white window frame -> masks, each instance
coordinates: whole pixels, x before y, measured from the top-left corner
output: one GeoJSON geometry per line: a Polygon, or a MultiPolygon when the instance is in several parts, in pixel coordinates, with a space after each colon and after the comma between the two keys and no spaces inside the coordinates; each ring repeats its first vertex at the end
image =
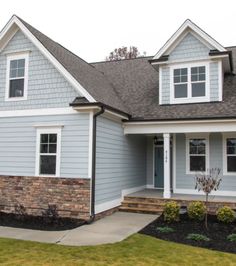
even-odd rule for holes
{"type": "Polygon", "coordinates": [[[28,72],[29,66],[28,68],[29,62],[29,52],[23,52],[25,53],[20,53],[8,54],[7,56],[7,60],[6,79],[6,84],[5,97],[5,101],[18,101],[27,100],[28,92],[28,72]],[[25,59],[25,65],[24,84],[24,95],[21,97],[11,97],[9,96],[10,92],[10,62],[13,60],[18,60],[20,59],[25,59]]]}
{"type": "Polygon", "coordinates": [[[61,154],[61,126],[54,127],[56,126],[51,127],[45,126],[46,127],[42,127],[35,129],[37,130],[36,143],[36,159],[35,176],[56,177],[58,177],[60,176],[61,154]],[[40,138],[41,134],[57,134],[57,141],[56,160],[56,171],[55,175],[50,175],[40,174],[40,138]]]}
{"type": "Polygon", "coordinates": [[[224,133],[223,136],[223,175],[234,176],[236,175],[236,172],[228,172],[227,161],[227,139],[230,138],[236,138],[236,133],[224,133]]]}
{"type": "Polygon", "coordinates": [[[205,139],[206,141],[206,152],[205,156],[206,158],[205,162],[206,166],[205,167],[206,171],[202,173],[207,173],[207,172],[209,169],[209,134],[207,133],[205,134],[187,134],[186,137],[186,174],[191,175],[189,174],[194,175],[198,172],[194,171],[190,171],[190,159],[189,146],[190,148],[189,141],[192,139],[205,139]]]}
{"type": "Polygon", "coordinates": [[[170,103],[173,104],[193,103],[202,102],[206,102],[210,101],[210,95],[209,76],[209,62],[191,62],[193,63],[178,64],[174,64],[170,66],[170,103]],[[192,97],[192,88],[191,83],[192,85],[191,78],[191,67],[202,67],[200,66],[205,66],[206,74],[205,72],[206,77],[205,84],[205,89],[206,95],[201,97],[192,97]],[[174,95],[174,85],[175,85],[173,80],[174,74],[174,70],[176,69],[180,69],[183,68],[187,68],[188,73],[187,92],[187,97],[185,98],[175,98],[174,95]]]}

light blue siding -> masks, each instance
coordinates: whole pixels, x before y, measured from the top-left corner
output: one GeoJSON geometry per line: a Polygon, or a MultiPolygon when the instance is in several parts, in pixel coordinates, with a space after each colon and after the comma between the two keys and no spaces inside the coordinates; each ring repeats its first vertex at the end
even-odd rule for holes
{"type": "Polygon", "coordinates": [[[218,66],[219,68],[218,62],[212,62],[209,67],[210,69],[210,101],[218,101],[219,99],[219,75],[218,66]]]}
{"type": "MultiPolygon", "coordinates": [[[[176,189],[189,189],[193,190],[195,184],[194,180],[195,176],[186,174],[186,145],[185,134],[176,134],[176,189]]],[[[221,169],[221,176],[223,173],[223,138],[221,133],[211,133],[209,136],[209,145],[210,153],[209,157],[210,161],[210,168],[214,168],[216,167],[221,169]]],[[[236,191],[236,175],[234,176],[223,176],[221,185],[220,186],[220,190],[225,191],[236,191]]]]}
{"type": "Polygon", "coordinates": [[[168,67],[163,67],[162,70],[162,104],[169,104],[170,102],[170,68],[168,67]]]}
{"type": "Polygon", "coordinates": [[[56,69],[27,38],[23,33],[19,30],[4,49],[0,55],[0,110],[35,109],[40,108],[63,107],[68,107],[70,102],[72,102],[75,97],[80,95],[78,93],[65,79],[56,69]],[[6,53],[14,52],[23,50],[30,50],[29,58],[28,99],[24,101],[5,102],[6,78],[6,68],[7,58],[6,53]]]}
{"type": "Polygon", "coordinates": [[[200,41],[190,33],[188,33],[183,39],[175,48],[170,54],[169,57],[169,61],[183,60],[185,59],[192,60],[192,59],[208,57],[210,49],[206,46],[200,41]]]}
{"type": "Polygon", "coordinates": [[[41,116],[0,118],[0,175],[10,175],[35,176],[36,148],[36,130],[35,125],[44,124],[61,124],[65,126],[62,128],[61,147],[61,177],[73,177],[88,178],[88,143],[89,139],[88,135],[89,129],[89,115],[84,113],[85,114],[59,115],[41,116]]]}
{"type": "Polygon", "coordinates": [[[96,173],[96,204],[100,204],[121,198],[121,190],[146,185],[146,140],[145,136],[125,136],[121,124],[103,117],[99,117],[97,125],[97,150],[96,173]]]}

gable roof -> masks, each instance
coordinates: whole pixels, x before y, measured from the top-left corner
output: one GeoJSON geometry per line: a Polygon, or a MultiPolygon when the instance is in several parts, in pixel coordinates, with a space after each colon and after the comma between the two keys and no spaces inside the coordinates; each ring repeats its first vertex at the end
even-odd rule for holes
{"type": "Polygon", "coordinates": [[[159,59],[160,57],[164,55],[167,50],[179,39],[181,39],[181,37],[186,30],[188,29],[195,33],[204,41],[210,45],[216,50],[220,52],[225,52],[226,50],[225,48],[209,35],[194,23],[191,20],[187,19],[180,27],[171,37],[162,47],[153,58],[155,60],[159,59]]]}
{"type": "Polygon", "coordinates": [[[89,102],[103,102],[104,104],[111,105],[121,110],[128,112],[128,108],[126,108],[121,100],[117,94],[113,85],[105,76],[104,74],[85,61],[68,50],[42,33],[20,18],[14,15],[4,28],[0,35],[0,40],[4,37],[10,29],[13,24],[16,24],[23,32],[40,50],[68,80],[78,91],[80,95],[85,97],[89,102]]]}

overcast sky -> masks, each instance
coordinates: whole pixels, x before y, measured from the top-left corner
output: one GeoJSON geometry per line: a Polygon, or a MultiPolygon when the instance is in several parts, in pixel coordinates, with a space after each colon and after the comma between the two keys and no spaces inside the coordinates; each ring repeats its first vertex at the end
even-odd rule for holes
{"type": "Polygon", "coordinates": [[[100,61],[105,59],[106,55],[116,47],[127,46],[133,45],[138,47],[141,52],[145,51],[149,55],[154,55],[167,40],[187,18],[189,18],[224,46],[231,46],[236,45],[236,0],[224,0],[223,2],[218,0],[160,0],[49,0],[8,0],[1,3],[0,14],[0,28],[2,28],[13,14],[16,14],[33,26],[89,62],[100,61]]]}

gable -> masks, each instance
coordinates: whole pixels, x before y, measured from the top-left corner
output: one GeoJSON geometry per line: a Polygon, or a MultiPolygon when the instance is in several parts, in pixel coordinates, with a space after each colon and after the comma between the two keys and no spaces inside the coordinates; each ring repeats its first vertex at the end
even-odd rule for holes
{"type": "Polygon", "coordinates": [[[190,59],[188,60],[199,58],[205,58],[209,56],[210,49],[213,49],[213,47],[208,47],[202,42],[198,39],[190,32],[187,33],[187,34],[178,44],[171,52],[169,55],[169,62],[173,61],[190,59]]]}
{"type": "Polygon", "coordinates": [[[68,107],[71,102],[73,101],[76,96],[82,96],[75,89],[59,72],[29,39],[25,36],[21,30],[19,29],[1,52],[0,57],[0,110],[25,109],[33,109],[59,107],[68,107]],[[13,53],[18,51],[29,51],[29,61],[28,84],[28,99],[25,101],[17,101],[11,102],[12,101],[5,102],[6,78],[6,72],[7,54],[13,53]]]}

